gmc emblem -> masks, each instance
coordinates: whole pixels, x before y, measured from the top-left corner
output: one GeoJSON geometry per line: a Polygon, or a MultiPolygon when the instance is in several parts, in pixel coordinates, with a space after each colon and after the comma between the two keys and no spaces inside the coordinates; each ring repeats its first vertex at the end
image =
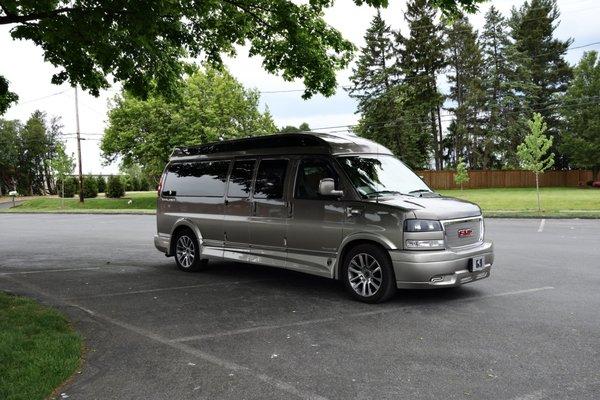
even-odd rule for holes
{"type": "Polygon", "coordinates": [[[473,230],[469,228],[463,228],[457,230],[458,238],[463,238],[472,237],[473,235],[473,230]]]}

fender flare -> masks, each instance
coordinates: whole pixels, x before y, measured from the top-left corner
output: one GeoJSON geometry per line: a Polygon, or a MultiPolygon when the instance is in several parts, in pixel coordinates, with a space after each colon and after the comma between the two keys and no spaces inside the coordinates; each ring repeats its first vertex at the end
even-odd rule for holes
{"type": "Polygon", "coordinates": [[[335,263],[333,270],[334,279],[339,279],[339,269],[341,265],[341,261],[342,255],[353,242],[360,241],[369,241],[374,242],[380,245],[387,250],[397,250],[398,248],[394,243],[384,236],[376,233],[368,232],[357,232],[349,235],[345,237],[340,245],[338,252],[338,256],[335,263]]]}
{"type": "Polygon", "coordinates": [[[172,243],[173,235],[177,229],[182,227],[186,227],[192,230],[196,236],[198,241],[198,244],[200,248],[200,252],[202,252],[202,248],[203,238],[201,233],[197,225],[192,222],[191,219],[183,217],[178,219],[173,225],[170,236],[169,241],[169,253],[172,253],[172,243]]]}

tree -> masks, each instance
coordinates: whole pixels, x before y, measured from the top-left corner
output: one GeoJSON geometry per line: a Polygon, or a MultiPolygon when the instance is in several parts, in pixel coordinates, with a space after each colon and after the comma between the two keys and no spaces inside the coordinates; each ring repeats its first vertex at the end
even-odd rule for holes
{"type": "Polygon", "coordinates": [[[518,146],[517,152],[523,166],[527,170],[532,171],[535,175],[538,210],[541,212],[539,189],[539,174],[543,172],[554,165],[554,153],[547,154],[548,150],[552,147],[553,139],[544,135],[547,130],[547,126],[540,113],[534,113],[532,120],[528,121],[530,132],[525,138],[523,143],[518,146]]]}
{"type": "Polygon", "coordinates": [[[93,198],[97,197],[98,193],[98,190],[97,181],[91,174],[86,176],[83,180],[83,186],[82,184],[83,194],[84,198],[93,198]]]}
{"type": "Polygon", "coordinates": [[[18,100],[18,96],[14,93],[9,90],[9,83],[4,77],[0,75],[0,115],[3,115],[9,107],[10,107],[11,103],[16,103],[18,100]]]}
{"type": "Polygon", "coordinates": [[[569,158],[571,165],[581,168],[592,168],[593,179],[600,179],[598,175],[600,171],[600,105],[599,101],[600,87],[600,61],[597,50],[585,53],[574,71],[574,78],[571,83],[564,98],[565,106],[561,111],[566,121],[566,129],[563,135],[563,141],[561,149],[569,158]]]}
{"type": "Polygon", "coordinates": [[[469,182],[470,179],[468,171],[467,166],[462,157],[460,157],[456,165],[456,172],[454,175],[454,180],[455,184],[459,185],[461,190],[463,190],[463,184],[469,182]]]}
{"type": "Polygon", "coordinates": [[[495,167],[516,167],[519,162],[516,152],[516,148],[523,140],[523,133],[527,128],[526,116],[532,112],[528,109],[524,93],[532,89],[531,80],[531,75],[528,64],[530,58],[518,51],[515,45],[510,41],[507,21],[495,7],[491,6],[485,17],[485,24],[479,40],[483,55],[483,63],[482,82],[484,93],[484,103],[483,126],[486,133],[487,143],[494,153],[486,152],[484,168],[495,167]]]}
{"type": "MultiPolygon", "coordinates": [[[[184,58],[203,57],[213,65],[221,65],[223,54],[234,55],[238,45],[248,44],[250,56],[263,56],[263,66],[268,72],[280,74],[286,80],[303,79],[306,88],[304,96],[309,97],[316,93],[331,95],[336,87],[335,71],[346,66],[351,58],[353,45],[323,20],[323,11],[334,3],[329,0],[312,0],[305,5],[289,0],[192,0],[172,1],[150,0],[116,0],[112,1],[82,0],[43,0],[31,1],[7,0],[0,3],[0,25],[14,24],[11,33],[12,38],[30,40],[43,49],[45,59],[61,69],[51,78],[53,83],[59,84],[68,81],[98,96],[99,90],[109,86],[107,75],[123,83],[124,88],[137,96],[145,97],[155,85],[162,93],[176,93],[177,82],[184,70],[184,58]]],[[[481,0],[435,0],[434,4],[450,14],[462,8],[472,12],[481,0]]],[[[357,5],[386,6],[389,0],[353,0],[357,5]]],[[[6,96],[6,90],[0,94],[0,99],[6,96]]]]}
{"type": "Polygon", "coordinates": [[[411,88],[405,91],[413,96],[410,101],[428,108],[429,117],[426,125],[420,127],[424,131],[428,125],[432,143],[436,169],[443,169],[442,148],[442,131],[440,110],[444,99],[437,86],[437,75],[445,67],[443,33],[439,23],[437,13],[430,1],[426,0],[411,0],[407,5],[407,10],[404,15],[410,30],[409,37],[403,37],[399,31],[395,37],[399,45],[396,67],[404,77],[404,83],[411,88]]]}
{"type": "Polygon", "coordinates": [[[572,74],[572,69],[564,58],[566,51],[573,41],[572,39],[561,41],[553,37],[560,14],[555,0],[532,0],[524,3],[519,9],[513,8],[509,23],[512,29],[511,33],[516,50],[526,56],[526,67],[530,72],[530,85],[526,87],[524,92],[528,107],[533,111],[541,114],[544,120],[548,125],[548,133],[554,138],[552,151],[557,155],[557,168],[563,168],[567,166],[567,159],[559,152],[561,125],[559,113],[560,109],[560,98],[565,92],[572,74]]]}
{"type": "Polygon", "coordinates": [[[117,176],[110,175],[107,182],[107,186],[105,195],[109,198],[120,198],[125,195],[125,191],[122,180],[117,176]]]}
{"type": "Polygon", "coordinates": [[[350,97],[358,100],[357,112],[364,112],[372,105],[372,101],[382,96],[389,90],[392,85],[393,63],[393,50],[392,35],[390,27],[386,24],[378,10],[370,25],[364,37],[365,41],[365,45],[361,50],[356,65],[353,69],[353,73],[350,78],[352,85],[348,90],[350,97]]]}
{"type": "Polygon", "coordinates": [[[261,113],[259,109],[259,93],[255,90],[246,89],[226,71],[221,71],[207,66],[205,69],[197,70],[180,83],[177,100],[170,100],[157,93],[152,93],[147,100],[140,100],[125,92],[115,99],[115,103],[109,112],[109,124],[101,143],[101,149],[106,160],[110,162],[120,158],[125,167],[137,164],[141,166],[146,176],[156,179],[162,172],[172,150],[176,146],[196,145],[219,140],[274,133],[277,129],[268,110],[261,113]]]}
{"type": "Polygon", "coordinates": [[[358,135],[377,142],[389,148],[398,157],[412,168],[419,169],[427,167],[429,160],[431,141],[431,135],[422,127],[427,127],[429,123],[429,110],[427,106],[412,101],[415,97],[411,87],[402,83],[393,86],[380,97],[372,100],[371,105],[363,113],[358,125],[354,130],[358,135]]]}
{"type": "Polygon", "coordinates": [[[19,135],[22,129],[22,124],[18,121],[12,121],[0,119],[0,150],[0,194],[7,194],[9,191],[16,190],[19,167],[19,156],[21,148],[19,135]]]}
{"type": "MultiPolygon", "coordinates": [[[[66,197],[65,186],[67,178],[75,166],[74,157],[73,153],[71,156],[66,154],[64,143],[58,142],[56,148],[54,157],[49,161],[50,167],[56,181],[57,187],[57,192],[61,198],[66,197]]],[[[61,206],[65,205],[64,204],[61,199],[61,206]]],[[[69,197],[73,197],[72,193],[69,197]]]]}
{"type": "Polygon", "coordinates": [[[466,160],[472,168],[488,168],[493,149],[488,136],[481,126],[480,115],[483,109],[485,98],[482,80],[483,74],[483,63],[481,49],[477,41],[477,34],[467,19],[463,17],[453,22],[447,30],[446,49],[446,58],[451,72],[448,76],[448,80],[451,85],[449,96],[455,105],[448,109],[453,112],[455,117],[451,125],[449,140],[452,144],[448,151],[450,161],[457,164],[459,159],[466,160]]]}
{"type": "Polygon", "coordinates": [[[96,179],[97,189],[98,187],[98,193],[105,193],[106,189],[106,181],[104,177],[102,175],[98,175],[96,179]]]}
{"type": "Polygon", "coordinates": [[[310,127],[308,123],[304,122],[297,127],[289,125],[282,127],[279,132],[282,133],[291,133],[306,132],[310,131],[310,127]]]}
{"type": "Polygon", "coordinates": [[[358,125],[354,130],[358,135],[375,141],[391,149],[396,155],[413,168],[423,168],[428,162],[430,140],[428,134],[419,128],[423,125],[423,117],[428,115],[427,110],[412,101],[414,93],[409,85],[402,83],[400,70],[394,65],[395,51],[394,35],[379,13],[377,13],[365,35],[365,46],[361,49],[359,57],[351,79],[353,85],[349,90],[350,96],[358,100],[357,111],[362,114],[358,125]]]}

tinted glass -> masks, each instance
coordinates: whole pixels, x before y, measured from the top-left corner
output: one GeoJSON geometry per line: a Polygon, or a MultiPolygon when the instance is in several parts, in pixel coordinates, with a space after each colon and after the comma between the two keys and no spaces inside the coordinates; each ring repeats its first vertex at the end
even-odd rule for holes
{"type": "Polygon", "coordinates": [[[288,160],[264,160],[260,162],[257,174],[254,196],[255,198],[278,199],[283,199],[284,183],[288,162],[288,160]]]}
{"type": "Polygon", "coordinates": [[[339,181],[338,176],[328,160],[316,158],[317,159],[303,159],[300,164],[296,181],[295,198],[302,199],[316,199],[327,198],[320,195],[318,191],[320,181],[326,178],[330,178],[334,179],[336,189],[339,189],[339,181]]]}
{"type": "Polygon", "coordinates": [[[245,198],[249,197],[252,182],[255,160],[241,160],[233,162],[234,163],[230,177],[228,189],[228,197],[232,197],[245,198]]]}
{"type": "Polygon", "coordinates": [[[429,192],[430,190],[424,182],[412,171],[399,160],[392,156],[388,155],[369,155],[367,156],[345,156],[339,158],[340,163],[345,170],[356,189],[364,197],[375,197],[383,195],[404,194],[420,193],[422,191],[429,192]]]}
{"type": "Polygon", "coordinates": [[[229,161],[214,161],[210,162],[197,162],[179,163],[171,164],[169,167],[163,191],[170,192],[176,192],[170,194],[180,196],[210,196],[219,197],[224,195],[226,178],[229,166],[229,161]]]}

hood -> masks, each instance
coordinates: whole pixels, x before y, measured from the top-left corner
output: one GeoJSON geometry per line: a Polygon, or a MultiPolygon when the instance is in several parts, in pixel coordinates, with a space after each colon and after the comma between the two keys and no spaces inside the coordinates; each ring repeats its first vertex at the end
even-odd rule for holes
{"type": "Polygon", "coordinates": [[[414,212],[416,218],[442,220],[472,217],[481,215],[481,210],[478,205],[470,202],[454,198],[441,196],[437,197],[416,197],[404,195],[387,198],[380,198],[378,203],[400,208],[404,210],[409,210],[414,212]]]}

